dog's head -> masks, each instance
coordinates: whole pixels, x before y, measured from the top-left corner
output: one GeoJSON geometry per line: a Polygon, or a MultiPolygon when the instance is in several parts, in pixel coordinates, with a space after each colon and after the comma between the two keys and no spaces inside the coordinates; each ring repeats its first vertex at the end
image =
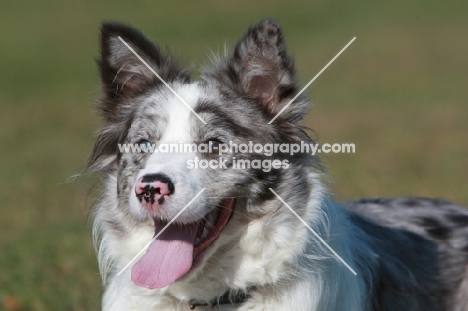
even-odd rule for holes
{"type": "Polygon", "coordinates": [[[277,210],[282,206],[269,189],[274,189],[288,198],[288,193],[295,193],[293,203],[299,214],[304,215],[311,187],[308,175],[310,160],[309,156],[301,154],[243,152],[231,146],[245,144],[291,143],[310,140],[298,124],[305,112],[308,103],[302,96],[296,99],[269,125],[270,120],[284,108],[298,92],[293,62],[286,52],[282,31],[275,21],[267,20],[251,27],[235,47],[232,54],[213,60],[213,64],[202,71],[200,78],[193,83],[190,79],[190,71],[181,67],[169,53],[162,51],[135,29],[117,23],[107,23],[102,26],[102,57],[99,63],[102,82],[102,97],[97,107],[107,123],[100,132],[88,164],[115,177],[118,201],[114,212],[127,222],[127,226],[115,226],[114,230],[134,231],[141,227],[151,226],[157,236],[145,254],[132,268],[132,278],[136,284],[151,288],[165,287],[190,272],[202,270],[208,260],[224,261],[223,256],[231,256],[230,264],[242,265],[242,255],[231,253],[245,241],[253,250],[244,253],[262,252],[262,245],[251,245],[247,236],[254,222],[262,219],[267,222],[256,235],[266,243],[274,243],[268,250],[278,257],[277,249],[283,244],[293,244],[294,232],[281,232],[283,237],[276,239],[282,222],[295,218],[288,211],[286,216],[277,210]],[[236,167],[239,160],[249,161],[248,166],[236,167]],[[173,152],[153,151],[164,145],[173,152]]]}

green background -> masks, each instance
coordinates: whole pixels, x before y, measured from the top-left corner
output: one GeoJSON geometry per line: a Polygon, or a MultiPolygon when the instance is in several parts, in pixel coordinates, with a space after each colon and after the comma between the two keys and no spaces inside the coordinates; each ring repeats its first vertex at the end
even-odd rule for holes
{"type": "Polygon", "coordinates": [[[100,281],[91,241],[89,211],[99,194],[99,179],[95,176],[71,177],[84,169],[100,121],[92,109],[93,101],[99,96],[97,71],[94,60],[99,56],[98,29],[102,20],[117,20],[132,24],[161,45],[169,45],[185,61],[199,66],[204,63],[208,52],[223,50],[224,43],[231,47],[250,25],[265,17],[275,18],[283,25],[290,54],[295,55],[302,86],[306,84],[353,36],[358,39],[307,89],[314,103],[305,123],[316,131],[320,143],[356,143],[356,154],[327,155],[322,158],[330,173],[329,190],[337,199],[405,195],[443,197],[461,204],[468,204],[468,139],[468,2],[464,1],[302,1],[134,1],[24,1],[1,1],[0,9],[0,310],[99,310],[100,281]]]}

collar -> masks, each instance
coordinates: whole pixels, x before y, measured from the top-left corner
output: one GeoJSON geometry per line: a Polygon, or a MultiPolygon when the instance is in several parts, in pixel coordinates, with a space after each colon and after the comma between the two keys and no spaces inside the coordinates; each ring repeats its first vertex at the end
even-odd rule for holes
{"type": "Polygon", "coordinates": [[[251,296],[251,291],[254,290],[254,287],[250,287],[245,290],[238,290],[230,289],[220,296],[216,297],[210,301],[193,299],[189,300],[189,306],[192,311],[197,307],[204,306],[212,309],[216,307],[218,308],[224,305],[229,305],[240,304],[246,302],[251,296]]]}

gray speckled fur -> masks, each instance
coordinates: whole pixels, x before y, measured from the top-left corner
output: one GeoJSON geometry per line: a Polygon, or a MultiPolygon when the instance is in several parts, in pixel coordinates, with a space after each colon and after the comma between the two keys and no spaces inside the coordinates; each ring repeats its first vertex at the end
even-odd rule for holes
{"type": "MultiPolygon", "coordinates": [[[[286,51],[282,32],[276,21],[266,20],[251,27],[235,47],[234,52],[215,59],[203,70],[199,81],[190,82],[190,71],[180,67],[169,53],[164,53],[134,28],[115,23],[104,24],[102,30],[102,56],[100,63],[103,95],[97,106],[105,121],[89,160],[89,168],[103,173],[105,185],[102,197],[95,209],[94,237],[105,288],[102,310],[165,310],[188,311],[190,299],[209,301],[229,290],[251,290],[249,299],[241,304],[220,306],[220,310],[279,311],[283,310],[334,311],[468,310],[468,211],[449,203],[424,199],[376,199],[336,204],[328,200],[321,178],[324,174],[316,157],[304,154],[274,156],[290,161],[289,169],[266,172],[259,169],[237,170],[232,168],[233,157],[248,159],[265,159],[264,155],[226,153],[227,169],[190,171],[184,167],[185,156],[119,153],[117,143],[137,143],[142,139],[152,141],[186,138],[193,142],[205,142],[213,138],[236,143],[312,142],[300,124],[309,102],[301,95],[272,125],[267,124],[298,91],[293,61],[286,51]],[[115,275],[154,235],[153,218],[168,220],[203,187],[207,189],[177,221],[182,224],[194,221],[217,209],[222,198],[236,198],[234,214],[215,242],[209,247],[200,266],[164,289],[150,290],[133,285],[128,270],[120,276],[115,275]],[[160,210],[151,214],[132,202],[134,186],[141,173],[165,173],[174,180],[175,191],[160,210]],[[168,84],[182,95],[207,123],[203,124],[183,107],[166,87],[118,40],[118,35],[127,41],[168,84]],[[357,273],[356,277],[336,259],[268,189],[273,188],[357,273]]],[[[195,154],[207,158],[211,155],[195,154]]]]}
{"type": "MultiPolygon", "coordinates": [[[[381,241],[383,247],[376,247],[376,253],[382,252],[384,257],[389,256],[389,252],[394,253],[392,257],[403,263],[413,263],[412,274],[418,272],[434,278],[434,287],[440,303],[444,306],[442,310],[454,310],[458,311],[467,310],[468,306],[468,210],[445,200],[412,197],[414,198],[386,198],[364,199],[357,201],[343,202],[346,209],[352,212],[356,223],[370,234],[378,236],[378,231],[371,229],[376,227],[370,221],[374,221],[381,226],[391,228],[390,235],[381,241]],[[403,243],[400,235],[411,237],[415,244],[403,243]],[[360,214],[363,218],[354,215],[354,213],[360,214]]],[[[393,282],[392,287],[399,286],[403,287],[402,281],[404,277],[396,275],[389,275],[392,279],[381,283],[382,287],[389,287],[386,283],[393,282]]],[[[413,287],[416,292],[421,285],[414,283],[413,287]]],[[[382,260],[383,264],[393,262],[388,260],[382,260]]],[[[388,298],[388,301],[396,302],[396,299],[388,298]]],[[[388,267],[384,267],[389,271],[393,271],[388,267]]],[[[384,310],[391,310],[387,306],[384,310]]]]}

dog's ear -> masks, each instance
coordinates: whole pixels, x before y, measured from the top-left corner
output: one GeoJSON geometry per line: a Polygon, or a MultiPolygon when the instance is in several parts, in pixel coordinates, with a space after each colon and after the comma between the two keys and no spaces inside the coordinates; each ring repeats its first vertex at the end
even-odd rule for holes
{"type": "MultiPolygon", "coordinates": [[[[298,92],[296,77],[293,59],[287,53],[282,30],[274,20],[265,20],[251,27],[235,47],[233,54],[213,71],[208,71],[207,74],[213,76],[224,84],[229,85],[237,91],[252,97],[264,107],[269,114],[276,115],[298,92]]],[[[294,102],[281,116],[278,120],[286,120],[291,123],[302,119],[307,103],[302,96],[294,102]]]]}
{"type": "Polygon", "coordinates": [[[112,123],[103,128],[99,133],[98,137],[95,143],[91,154],[88,159],[87,169],[96,170],[101,170],[110,167],[116,163],[118,151],[118,143],[122,140],[122,136],[124,136],[128,128],[124,125],[117,123],[112,123]]]}
{"type": "Polygon", "coordinates": [[[96,107],[107,122],[100,132],[88,162],[88,168],[104,169],[115,163],[118,155],[118,144],[126,134],[133,118],[134,104],[139,101],[132,101],[132,98],[142,94],[153,87],[162,83],[154,73],[155,72],[168,83],[176,81],[188,83],[190,79],[190,71],[181,68],[169,53],[162,53],[160,49],[143,36],[138,30],[122,24],[110,22],[102,24],[101,31],[101,58],[98,62],[101,74],[102,96],[96,107]]]}
{"type": "Polygon", "coordinates": [[[111,23],[103,23],[101,30],[101,59],[98,61],[101,75],[103,96],[99,108],[105,117],[112,120],[115,114],[119,113],[118,105],[119,101],[128,99],[144,92],[149,88],[157,84],[162,83],[151,70],[153,70],[163,79],[167,82],[178,80],[182,82],[188,82],[190,78],[190,72],[180,68],[170,54],[163,54],[159,48],[148,40],[137,30],[131,27],[118,23],[109,22],[111,23]]]}

